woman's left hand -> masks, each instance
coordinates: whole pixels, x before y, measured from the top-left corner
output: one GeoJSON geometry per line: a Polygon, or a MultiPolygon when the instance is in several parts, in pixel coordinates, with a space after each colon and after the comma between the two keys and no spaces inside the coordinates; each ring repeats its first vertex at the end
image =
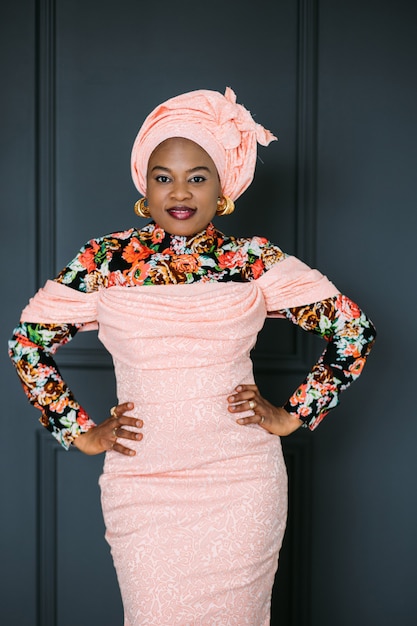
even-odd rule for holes
{"type": "Polygon", "coordinates": [[[262,397],[256,384],[239,385],[231,396],[228,397],[229,411],[236,414],[238,413],[252,411],[252,415],[247,417],[237,418],[237,423],[242,425],[253,424],[257,424],[273,434],[280,436],[285,436],[290,434],[299,428],[304,423],[297,417],[292,415],[281,407],[276,407],[262,397]]]}

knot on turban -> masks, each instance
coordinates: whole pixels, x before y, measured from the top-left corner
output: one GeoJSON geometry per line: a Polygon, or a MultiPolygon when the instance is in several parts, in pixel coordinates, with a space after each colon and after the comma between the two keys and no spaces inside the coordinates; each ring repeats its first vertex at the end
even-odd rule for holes
{"type": "Polygon", "coordinates": [[[223,194],[235,200],[246,190],[253,178],[255,169],[257,152],[257,143],[266,146],[277,137],[254,121],[249,111],[241,105],[236,103],[236,96],[232,89],[226,88],[224,96],[218,92],[207,90],[196,90],[170,99],[155,108],[145,120],[137,136],[132,149],[131,163],[132,177],[135,185],[142,195],[146,195],[146,178],[148,162],[153,151],[160,143],[169,138],[180,137],[192,140],[203,148],[213,160],[219,174],[223,194]]]}

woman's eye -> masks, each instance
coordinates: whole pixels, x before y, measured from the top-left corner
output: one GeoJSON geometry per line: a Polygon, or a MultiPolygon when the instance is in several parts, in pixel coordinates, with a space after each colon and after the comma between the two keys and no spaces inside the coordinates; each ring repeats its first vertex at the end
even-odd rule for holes
{"type": "Polygon", "coordinates": [[[206,179],[202,176],[193,176],[195,177],[191,178],[191,182],[199,183],[205,181],[206,179]]]}
{"type": "Polygon", "coordinates": [[[156,177],[156,181],[158,182],[165,183],[169,182],[169,177],[165,175],[160,175],[156,177]]]}

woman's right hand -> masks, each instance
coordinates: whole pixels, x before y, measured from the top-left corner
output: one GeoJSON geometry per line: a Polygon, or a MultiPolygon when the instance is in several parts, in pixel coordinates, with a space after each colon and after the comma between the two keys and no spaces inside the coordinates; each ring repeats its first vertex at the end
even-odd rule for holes
{"type": "Polygon", "coordinates": [[[128,426],[142,429],[143,421],[127,415],[125,415],[125,411],[131,411],[134,407],[134,403],[128,402],[116,406],[111,409],[111,417],[77,437],[73,442],[74,446],[87,455],[96,455],[111,449],[118,453],[130,456],[134,456],[136,452],[130,448],[121,443],[121,439],[140,441],[143,437],[142,433],[124,429],[123,426],[128,426]]]}

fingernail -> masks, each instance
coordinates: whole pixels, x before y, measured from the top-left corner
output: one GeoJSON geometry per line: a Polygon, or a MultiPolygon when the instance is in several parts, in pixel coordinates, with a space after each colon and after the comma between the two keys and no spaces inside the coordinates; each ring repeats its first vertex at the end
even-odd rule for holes
{"type": "Polygon", "coordinates": [[[236,386],[236,391],[240,392],[242,389],[241,385],[240,387],[239,385],[237,388],[236,386]]]}

